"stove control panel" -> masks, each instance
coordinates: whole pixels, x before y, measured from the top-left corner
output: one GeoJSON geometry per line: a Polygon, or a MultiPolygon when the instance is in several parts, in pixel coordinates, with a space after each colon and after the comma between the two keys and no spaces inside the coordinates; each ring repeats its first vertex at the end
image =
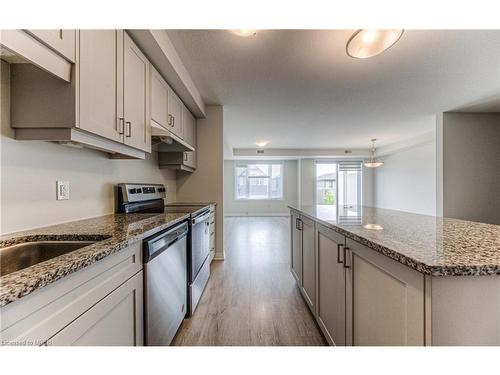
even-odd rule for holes
{"type": "Polygon", "coordinates": [[[161,184],[141,184],[127,183],[123,183],[118,185],[118,194],[121,194],[122,201],[125,203],[138,202],[164,198],[166,197],[166,192],[167,190],[165,186],[161,184]]]}

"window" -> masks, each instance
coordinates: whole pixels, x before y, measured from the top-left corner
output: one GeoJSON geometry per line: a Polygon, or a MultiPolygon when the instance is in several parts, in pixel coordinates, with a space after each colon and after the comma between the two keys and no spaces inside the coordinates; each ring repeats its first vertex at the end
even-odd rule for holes
{"type": "Polygon", "coordinates": [[[254,163],[236,163],[235,172],[235,191],[237,200],[278,200],[283,199],[283,163],[273,162],[256,162],[254,163]]]}

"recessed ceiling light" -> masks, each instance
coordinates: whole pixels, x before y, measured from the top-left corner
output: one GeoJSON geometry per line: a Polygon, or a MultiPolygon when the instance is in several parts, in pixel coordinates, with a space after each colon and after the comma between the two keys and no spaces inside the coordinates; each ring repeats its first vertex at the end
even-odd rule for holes
{"type": "Polygon", "coordinates": [[[231,30],[231,32],[239,36],[244,37],[254,36],[257,34],[257,30],[255,29],[239,29],[237,30],[231,30]]]}
{"type": "Polygon", "coordinates": [[[256,145],[261,148],[266,146],[269,142],[270,141],[258,141],[254,143],[256,144],[256,145]]]}
{"type": "Polygon", "coordinates": [[[346,47],[346,51],[349,56],[356,58],[367,58],[375,56],[383,52],[395,44],[401,37],[404,31],[403,29],[379,30],[366,30],[362,29],[355,32],[348,41],[346,47]]]}

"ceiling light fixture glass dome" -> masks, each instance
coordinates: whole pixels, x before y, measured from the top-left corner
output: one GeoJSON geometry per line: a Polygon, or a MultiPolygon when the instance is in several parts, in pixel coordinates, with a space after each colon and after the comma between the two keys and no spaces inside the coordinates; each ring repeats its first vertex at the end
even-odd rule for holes
{"type": "Polygon", "coordinates": [[[369,160],[364,162],[364,166],[370,168],[375,168],[383,165],[384,164],[381,160],[376,158],[375,153],[376,149],[375,148],[375,143],[376,139],[372,139],[371,142],[372,142],[372,146],[370,158],[369,160]]]}
{"type": "Polygon", "coordinates": [[[350,57],[363,59],[376,56],[393,46],[401,37],[404,31],[403,29],[379,30],[362,29],[355,32],[348,41],[346,47],[346,52],[350,57]]]}

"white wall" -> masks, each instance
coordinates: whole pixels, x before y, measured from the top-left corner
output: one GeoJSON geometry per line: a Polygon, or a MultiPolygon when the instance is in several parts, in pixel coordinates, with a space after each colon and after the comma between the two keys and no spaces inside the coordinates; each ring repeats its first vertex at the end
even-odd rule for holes
{"type": "Polygon", "coordinates": [[[288,204],[296,205],[297,201],[297,161],[293,160],[284,161],[283,180],[283,190],[284,200],[235,200],[235,162],[232,160],[224,160],[224,214],[230,216],[230,215],[245,216],[282,215],[289,215],[288,204]]]}
{"type": "Polygon", "coordinates": [[[114,212],[114,185],[121,182],[138,182],[163,183],[167,185],[169,202],[176,200],[176,189],[175,172],[157,169],[157,154],[153,154],[146,160],[111,160],[103,152],[87,149],[76,149],[43,141],[16,141],[10,125],[10,73],[8,64],[1,61],[1,89],[0,93],[1,111],[1,135],[0,139],[1,171],[0,209],[1,213],[0,232],[5,233],[106,214],[114,212]],[[70,200],[56,201],[56,180],[66,180],[70,182],[70,200]]]}
{"type": "Polygon", "coordinates": [[[442,119],[443,133],[442,162],[443,216],[494,224],[500,224],[500,113],[444,113],[442,119]]]}
{"type": "Polygon", "coordinates": [[[423,214],[436,215],[436,146],[435,139],[394,153],[381,158],[384,162],[384,165],[375,169],[373,179],[374,207],[391,209],[423,214]]]}

